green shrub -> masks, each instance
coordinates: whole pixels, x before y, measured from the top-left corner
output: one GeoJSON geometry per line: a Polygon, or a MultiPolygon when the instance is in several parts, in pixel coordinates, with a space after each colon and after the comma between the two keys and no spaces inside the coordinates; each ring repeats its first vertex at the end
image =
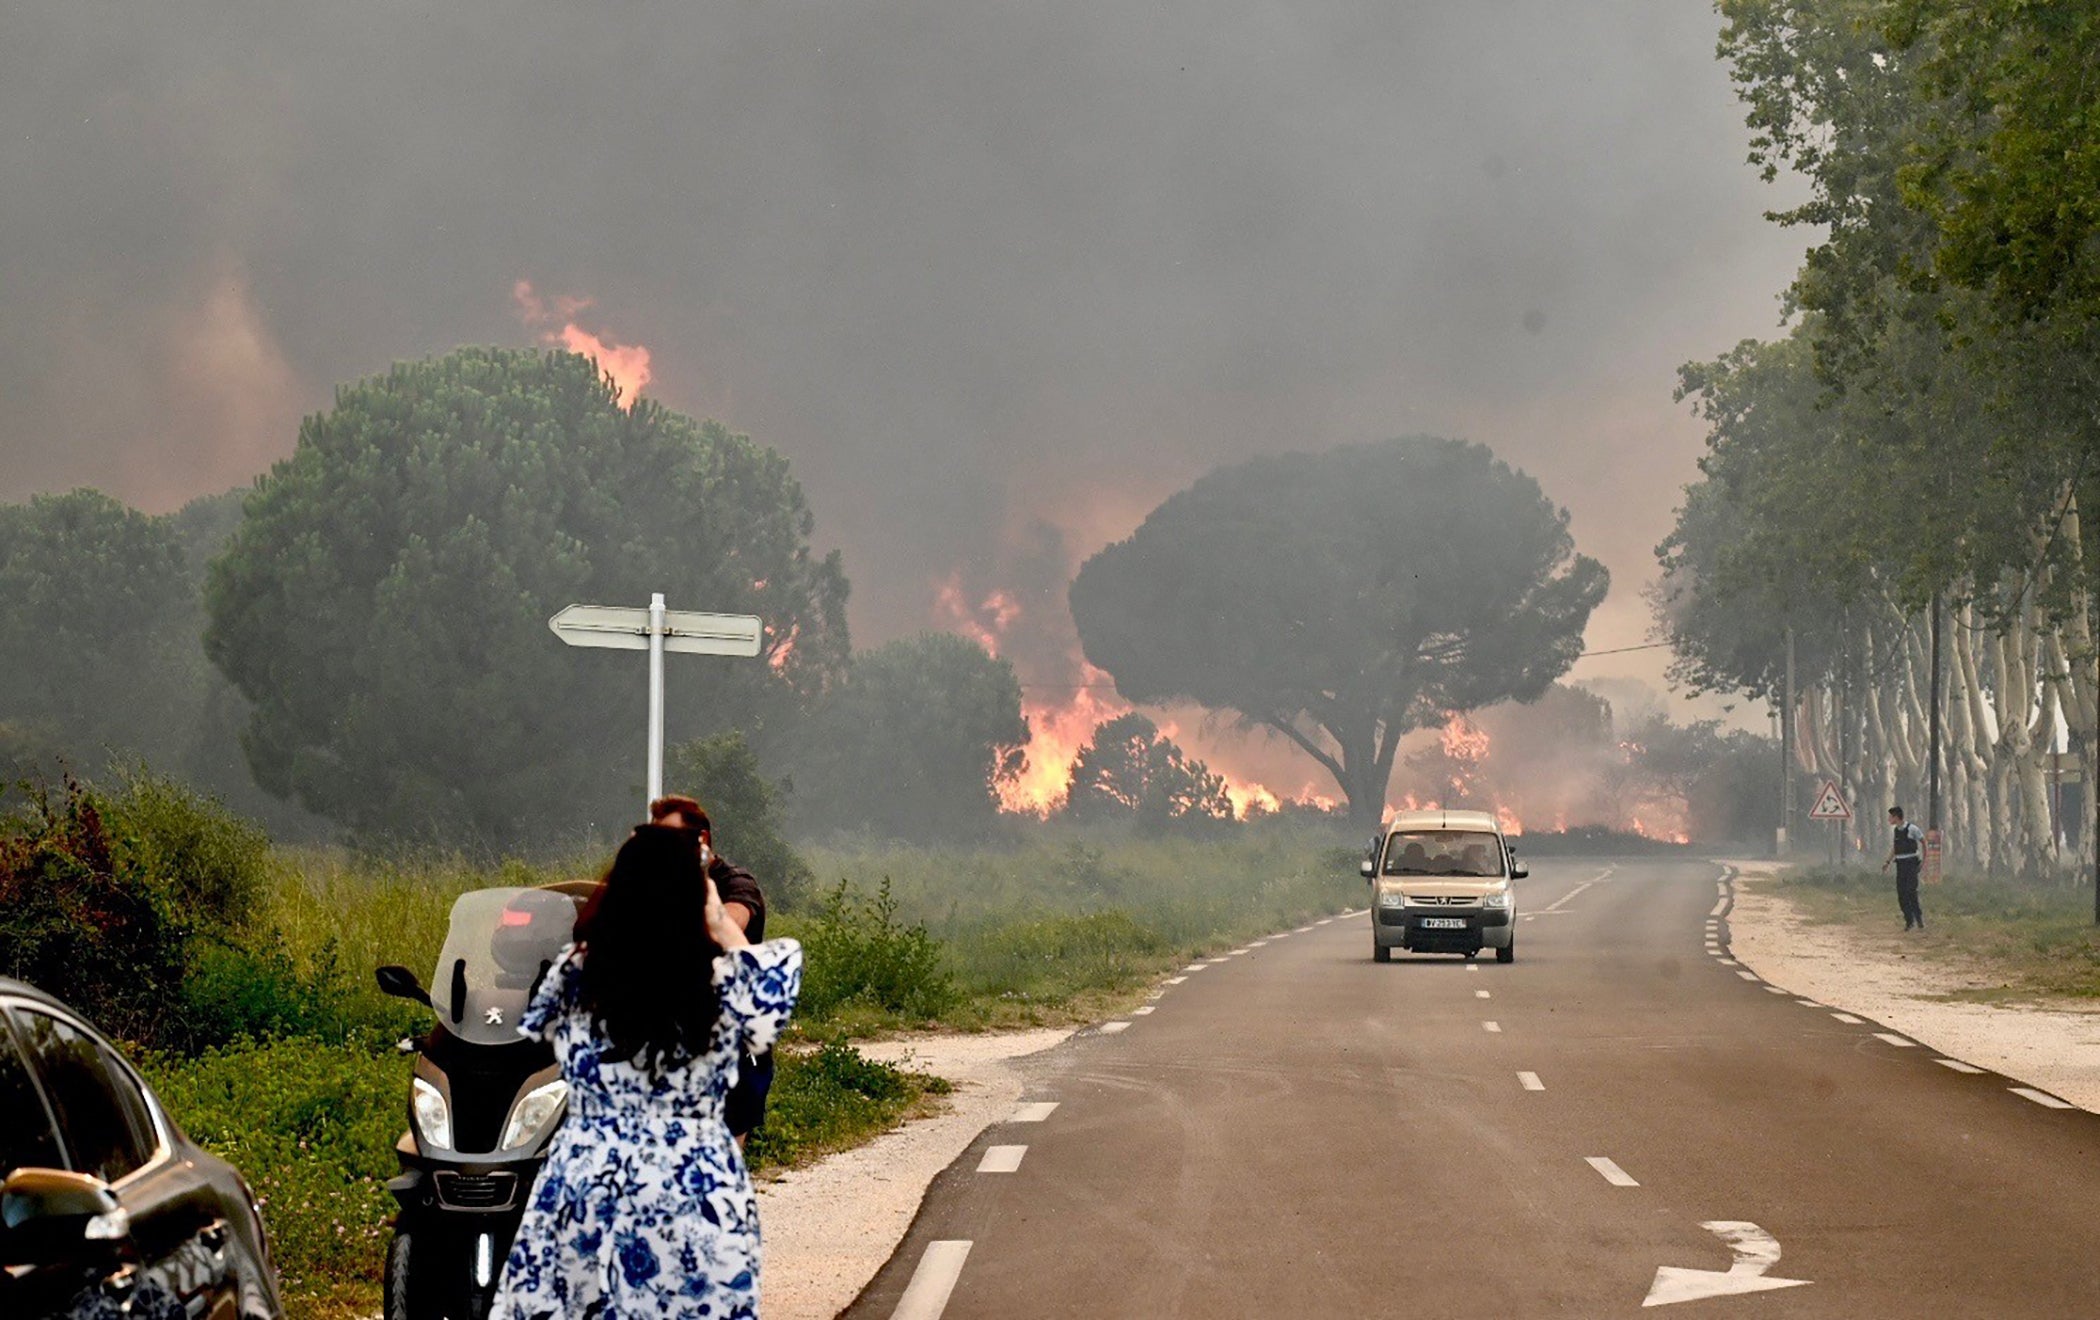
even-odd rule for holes
{"type": "Polygon", "coordinates": [[[748,1137],[744,1153],[751,1170],[802,1163],[828,1152],[852,1146],[890,1127],[926,1092],[945,1093],[949,1088],[945,1081],[869,1060],[846,1043],[827,1040],[813,1053],[778,1056],[776,1076],[763,1125],[748,1137]]]}
{"type": "Polygon", "coordinates": [[[805,948],[804,980],[797,1014],[806,1021],[820,1021],[850,1006],[877,1010],[907,1019],[933,1019],[957,1003],[959,996],[939,942],[921,925],[898,922],[897,904],[886,878],[873,897],[859,895],[843,879],[832,891],[811,923],[794,928],[805,948]]]}
{"type": "Polygon", "coordinates": [[[343,962],[333,941],[324,943],[301,963],[292,958],[281,935],[268,930],[239,945],[211,938],[193,938],[183,989],[183,1040],[192,1049],[284,1036],[304,1036],[376,1048],[427,1026],[428,1012],[419,1007],[365,992],[372,980],[343,962]]]}
{"type": "Polygon", "coordinates": [[[395,1171],[393,1145],[405,1126],[411,1062],[408,1058],[299,1039],[235,1045],[190,1059],[150,1054],[140,1062],[176,1122],[204,1147],[235,1165],[259,1194],[291,1315],[311,1314],[316,1301],[374,1285],[394,1203],[383,1184],[395,1171]]]}
{"type": "Polygon", "coordinates": [[[255,914],[274,871],[269,838],[259,827],[233,814],[215,799],[195,792],[173,779],[135,765],[121,773],[115,791],[105,794],[108,817],[122,857],[164,891],[183,926],[196,931],[234,931],[255,914]]]}
{"type": "Polygon", "coordinates": [[[0,839],[0,973],[27,981],[61,998],[111,1034],[150,1044],[167,1043],[176,1024],[167,1009],[180,1003],[185,935],[161,888],[120,854],[99,798],[70,778],[57,800],[43,787],[32,790],[26,812],[12,819],[0,839]]]}

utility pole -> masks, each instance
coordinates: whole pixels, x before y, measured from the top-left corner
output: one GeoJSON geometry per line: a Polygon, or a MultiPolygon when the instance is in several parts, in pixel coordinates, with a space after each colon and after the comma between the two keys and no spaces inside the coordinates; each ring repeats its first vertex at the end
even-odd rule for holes
{"type": "Polygon", "coordinates": [[[1785,634],[1786,647],[1783,704],[1781,715],[1781,748],[1783,760],[1781,782],[1782,794],[1777,852],[1782,857],[1789,855],[1791,824],[1794,806],[1793,776],[1795,759],[1794,747],[1795,731],[1795,643],[1793,629],[1788,625],[1785,634]]]}
{"type": "Polygon", "coordinates": [[[1942,664],[1942,647],[1941,598],[1937,591],[1933,595],[1930,628],[1930,666],[1928,828],[1936,833],[1941,827],[1942,664]]]}

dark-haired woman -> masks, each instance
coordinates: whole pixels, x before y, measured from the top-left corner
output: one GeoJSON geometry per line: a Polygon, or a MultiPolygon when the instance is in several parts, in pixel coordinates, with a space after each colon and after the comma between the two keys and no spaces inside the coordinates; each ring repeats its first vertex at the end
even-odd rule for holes
{"type": "Polygon", "coordinates": [[[759,1235],[755,1200],[743,1161],[722,1116],[740,1054],[769,1048],[789,1017],[799,990],[802,954],[794,940],[776,939],[752,946],[724,911],[689,831],[644,825],[621,848],[602,886],[579,922],[577,943],[549,971],[520,1024],[521,1032],[552,1041],[568,1090],[568,1117],[557,1135],[506,1264],[492,1313],[503,1320],[553,1320],[558,1317],[756,1317],[759,1291],[759,1235]]]}

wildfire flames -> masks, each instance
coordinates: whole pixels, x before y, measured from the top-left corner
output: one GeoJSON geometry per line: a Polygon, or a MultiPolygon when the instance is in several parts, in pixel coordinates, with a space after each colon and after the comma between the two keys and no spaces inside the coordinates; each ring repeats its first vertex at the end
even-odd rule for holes
{"type": "Polygon", "coordinates": [[[581,328],[575,320],[577,314],[593,306],[593,299],[561,295],[544,299],[528,280],[519,279],[513,287],[513,300],[522,323],[537,330],[541,344],[561,347],[594,360],[612,380],[624,407],[631,408],[642,390],[652,380],[651,351],[639,344],[624,345],[581,328]]]}

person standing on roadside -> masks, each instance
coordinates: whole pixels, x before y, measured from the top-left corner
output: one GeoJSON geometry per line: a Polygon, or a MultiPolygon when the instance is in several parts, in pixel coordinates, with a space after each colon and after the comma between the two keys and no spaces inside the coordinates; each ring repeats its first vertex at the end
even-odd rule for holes
{"type": "Polygon", "coordinates": [[[1914,824],[1907,822],[1903,808],[1893,805],[1888,812],[1888,819],[1893,831],[1891,851],[1882,866],[1885,872],[1892,863],[1896,867],[1897,895],[1907,931],[1914,929],[1921,931],[1926,928],[1919,897],[1919,887],[1923,858],[1923,832],[1914,824]]]}
{"type": "MultiPolygon", "coordinates": [[[[713,851],[712,819],[698,801],[690,796],[671,795],[658,798],[650,804],[651,823],[695,834],[705,851],[707,877],[713,882],[729,920],[754,944],[764,941],[766,908],[764,896],[755,876],[713,851]]],[[[738,1075],[725,1107],[725,1117],[740,1148],[762,1120],[774,1075],[774,1061],[770,1048],[741,1058],[738,1075]]]]}
{"type": "Polygon", "coordinates": [[[689,831],[644,824],[624,843],[577,923],[575,940],[546,972],[517,1028],[522,1035],[551,1042],[570,1105],[531,1193],[490,1311],[490,1320],[550,1320],[555,1317],[649,1317],[653,1320],[758,1320],[761,1247],[757,1204],[746,1166],[723,1115],[740,1054],[768,1048],[787,1024],[799,993],[803,956],[793,939],[752,944],[727,915],[689,831]]]}

